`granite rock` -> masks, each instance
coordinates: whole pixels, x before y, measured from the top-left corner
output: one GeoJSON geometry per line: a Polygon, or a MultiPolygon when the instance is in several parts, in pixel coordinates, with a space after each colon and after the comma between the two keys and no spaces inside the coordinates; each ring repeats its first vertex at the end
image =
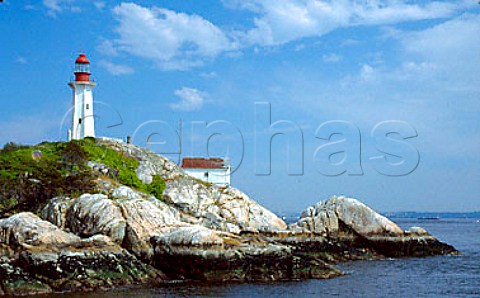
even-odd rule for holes
{"type": "Polygon", "coordinates": [[[393,222],[373,210],[356,199],[339,196],[335,196],[320,202],[303,211],[299,220],[289,227],[293,230],[305,230],[320,234],[331,235],[352,234],[357,234],[365,237],[378,235],[387,236],[400,236],[404,235],[404,231],[393,222]]]}

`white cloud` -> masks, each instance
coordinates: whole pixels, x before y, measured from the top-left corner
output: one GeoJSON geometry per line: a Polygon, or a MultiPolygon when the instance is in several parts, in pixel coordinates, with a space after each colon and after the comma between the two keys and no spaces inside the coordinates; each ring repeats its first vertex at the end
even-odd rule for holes
{"type": "Polygon", "coordinates": [[[54,11],[61,11],[61,9],[60,4],[61,0],[43,0],[43,4],[48,8],[54,11]]]}
{"type": "Polygon", "coordinates": [[[379,121],[395,119],[406,121],[419,130],[420,151],[448,156],[477,156],[480,145],[478,135],[480,107],[478,103],[480,92],[480,38],[480,15],[463,15],[419,31],[400,31],[392,37],[401,41],[396,44],[397,48],[391,49],[397,58],[376,66],[373,59],[361,64],[356,74],[346,76],[342,81],[334,80],[327,82],[310,82],[308,76],[302,77],[295,74],[294,79],[288,73],[283,80],[290,82],[295,79],[293,86],[299,89],[283,91],[287,93],[298,94],[299,103],[307,113],[313,113],[318,117],[318,110],[331,119],[346,119],[365,129],[369,129],[379,121]]]}
{"type": "Polygon", "coordinates": [[[258,15],[254,20],[255,27],[244,34],[243,38],[251,44],[272,45],[278,45],[306,37],[321,36],[338,28],[362,25],[378,25],[393,24],[401,22],[447,17],[466,7],[475,5],[475,3],[466,1],[460,1],[453,3],[435,1],[424,4],[412,4],[411,1],[391,0],[352,1],[342,0],[323,1],[313,0],[286,0],[282,1],[272,0],[246,0],[241,4],[236,3],[238,7],[250,10],[258,15]]]}
{"type": "MultiPolygon", "coordinates": [[[[96,1],[92,3],[92,1],[80,0],[42,0],[43,5],[47,10],[48,15],[55,18],[58,15],[65,12],[80,13],[88,10],[85,8],[91,8],[92,6],[101,11],[106,7],[106,3],[102,1],[96,1]]],[[[35,9],[35,6],[31,5],[25,5],[25,9],[35,9]]]]}
{"type": "Polygon", "coordinates": [[[109,40],[106,40],[102,42],[96,47],[97,51],[98,51],[107,56],[114,57],[118,56],[119,54],[117,50],[113,44],[113,42],[109,40]]]}
{"type": "Polygon", "coordinates": [[[68,11],[75,12],[81,12],[81,8],[77,5],[73,5],[71,4],[77,3],[72,0],[43,0],[43,4],[47,9],[47,14],[52,17],[56,17],[59,13],[61,13],[66,10],[68,11]]]}
{"type": "Polygon", "coordinates": [[[93,3],[95,4],[94,5],[97,9],[102,10],[106,6],[105,2],[97,1],[93,3]]]}
{"type": "Polygon", "coordinates": [[[43,0],[43,4],[47,7],[48,10],[48,14],[53,17],[55,17],[57,13],[61,12],[62,10],[61,4],[62,0],[43,0]]]}
{"type": "MultiPolygon", "coordinates": [[[[202,65],[206,62],[222,54],[239,53],[240,50],[251,47],[256,51],[256,46],[275,46],[308,37],[318,37],[340,28],[357,26],[398,24],[402,22],[451,17],[460,11],[477,4],[466,0],[453,2],[433,1],[420,4],[405,0],[272,0],[223,0],[224,5],[232,9],[246,9],[254,14],[254,26],[250,29],[226,31],[200,16],[181,13],[158,7],[145,7],[132,3],[122,3],[115,7],[113,11],[118,22],[116,29],[117,38],[104,42],[103,47],[108,47],[111,53],[125,53],[153,61],[159,68],[167,70],[184,70],[202,65]]],[[[344,46],[346,46],[358,41],[346,40],[344,46]]],[[[325,62],[339,62],[332,56],[325,62]]],[[[296,49],[301,50],[300,44],[296,49]]]]}
{"type": "Polygon", "coordinates": [[[374,80],[375,80],[376,76],[377,70],[371,66],[367,64],[364,64],[361,69],[360,76],[361,80],[366,82],[370,82],[374,80]]]}
{"type": "Polygon", "coordinates": [[[334,53],[329,53],[331,54],[326,54],[322,56],[323,61],[327,63],[336,63],[342,60],[342,56],[339,55],[334,53]]]}
{"type": "Polygon", "coordinates": [[[298,52],[303,50],[306,47],[305,44],[299,44],[295,46],[294,50],[298,52]]]}
{"type": "Polygon", "coordinates": [[[401,42],[397,57],[402,57],[398,63],[387,67],[375,67],[371,65],[384,64],[381,51],[369,54],[371,61],[362,65],[361,69],[356,78],[350,76],[350,83],[357,82],[370,82],[375,78],[383,82],[405,82],[420,83],[425,84],[424,88],[428,87],[439,90],[448,90],[462,92],[476,91],[480,92],[480,54],[480,38],[480,15],[465,14],[423,30],[415,31],[404,31],[398,30],[390,37],[401,42]]]}
{"type": "Polygon", "coordinates": [[[55,18],[59,14],[65,11],[67,11],[75,13],[79,13],[83,11],[81,6],[79,6],[79,1],[80,3],[83,1],[63,0],[43,0],[43,5],[46,7],[48,15],[55,18]]]}
{"type": "Polygon", "coordinates": [[[422,64],[427,64],[431,66],[436,66],[437,73],[442,73],[442,77],[465,81],[469,78],[473,78],[478,82],[478,75],[480,71],[480,15],[473,15],[467,14],[419,32],[407,32],[400,35],[399,37],[407,53],[418,60],[422,64]]]}
{"type": "Polygon", "coordinates": [[[114,8],[114,13],[119,23],[115,30],[119,37],[112,41],[115,48],[119,51],[128,53],[132,55],[153,60],[161,69],[187,69],[191,67],[202,65],[204,61],[215,57],[225,51],[232,49],[232,44],[223,32],[217,27],[208,21],[197,15],[190,15],[161,8],[147,8],[131,3],[122,3],[114,8]]]}
{"type": "Polygon", "coordinates": [[[343,47],[349,47],[357,45],[360,43],[358,40],[349,38],[350,39],[346,39],[342,41],[340,45],[343,47]]]}
{"type": "Polygon", "coordinates": [[[205,94],[199,90],[192,88],[184,87],[175,91],[175,95],[179,98],[179,102],[170,104],[170,106],[173,110],[186,111],[192,111],[201,109],[204,103],[205,99],[205,94]]]}
{"type": "Polygon", "coordinates": [[[212,72],[204,72],[200,74],[201,77],[205,79],[213,79],[217,78],[218,75],[217,74],[215,71],[210,71],[212,72]]]}
{"type": "Polygon", "coordinates": [[[28,61],[27,60],[25,57],[19,56],[18,58],[17,56],[16,62],[22,64],[27,64],[28,61]]]}
{"type": "Polygon", "coordinates": [[[438,96],[452,96],[457,93],[457,101],[462,102],[462,106],[478,110],[477,98],[480,91],[480,55],[480,38],[480,15],[465,14],[426,29],[417,31],[398,31],[391,38],[399,40],[400,44],[397,57],[403,57],[395,64],[387,67],[378,56],[382,53],[375,53],[370,57],[371,61],[362,65],[361,69],[357,76],[347,76],[343,83],[348,84],[370,83],[374,82],[385,85],[380,89],[385,90],[393,85],[400,86],[407,84],[405,90],[430,90],[431,97],[438,96]]]}
{"type": "Polygon", "coordinates": [[[134,69],[133,68],[126,65],[118,64],[113,63],[108,61],[100,61],[100,63],[99,64],[109,72],[114,75],[125,75],[134,73],[134,69]]]}

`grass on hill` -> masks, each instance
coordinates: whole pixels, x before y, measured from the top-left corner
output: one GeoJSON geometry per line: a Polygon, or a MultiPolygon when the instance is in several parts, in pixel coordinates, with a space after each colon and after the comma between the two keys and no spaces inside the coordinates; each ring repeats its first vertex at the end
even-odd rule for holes
{"type": "Polygon", "coordinates": [[[96,192],[96,186],[93,181],[95,176],[91,168],[87,166],[87,162],[91,161],[104,164],[116,173],[112,178],[120,183],[147,193],[151,194],[160,199],[165,188],[165,182],[161,176],[155,175],[151,184],[145,184],[137,177],[135,171],[139,164],[138,160],[101,144],[97,144],[95,139],[87,138],[82,140],[56,143],[46,142],[33,146],[26,146],[8,143],[0,151],[0,217],[22,211],[30,211],[38,213],[48,200],[61,195],[73,197],[77,197],[83,193],[96,192]]]}

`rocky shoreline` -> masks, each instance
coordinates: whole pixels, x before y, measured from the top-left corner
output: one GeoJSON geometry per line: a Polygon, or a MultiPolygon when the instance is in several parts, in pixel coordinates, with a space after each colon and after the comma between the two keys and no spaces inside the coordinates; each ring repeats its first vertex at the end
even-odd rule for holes
{"type": "Polygon", "coordinates": [[[163,197],[159,198],[113,181],[106,173],[116,170],[97,162],[89,163],[95,173],[98,192],[73,198],[65,197],[52,198],[38,215],[28,212],[21,212],[0,220],[0,295],[26,295],[70,291],[91,291],[133,284],[150,285],[177,280],[212,281],[254,281],[332,278],[344,274],[334,267],[337,262],[393,257],[421,257],[459,253],[451,246],[439,241],[422,228],[414,227],[404,232],[394,223],[355,199],[343,197],[332,197],[306,209],[297,222],[289,226],[274,214],[235,188],[214,186],[200,182],[186,175],[177,165],[165,158],[132,145],[114,141],[97,141],[124,155],[140,161],[135,174],[145,183],[150,183],[155,175],[159,175],[167,182],[163,197]]]}

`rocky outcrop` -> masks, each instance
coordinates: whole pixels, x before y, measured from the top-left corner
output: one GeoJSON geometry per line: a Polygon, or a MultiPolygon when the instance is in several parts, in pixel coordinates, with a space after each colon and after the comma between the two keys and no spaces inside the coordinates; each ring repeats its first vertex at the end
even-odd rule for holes
{"type": "Polygon", "coordinates": [[[19,295],[49,293],[53,291],[86,291],[110,287],[116,285],[124,285],[136,283],[155,282],[160,276],[160,272],[152,267],[141,262],[126,250],[114,243],[108,237],[100,235],[85,238],[66,232],[49,222],[43,220],[31,213],[19,213],[8,218],[0,220],[0,244],[3,248],[3,256],[0,256],[0,285],[4,294],[19,295]]]}
{"type": "Polygon", "coordinates": [[[235,188],[229,187],[220,189],[220,196],[217,203],[221,206],[220,213],[223,217],[238,223],[241,227],[245,227],[246,230],[254,229],[254,230],[267,232],[272,231],[278,231],[286,229],[287,227],[286,223],[270,211],[251,199],[246,194],[235,188]]]}
{"type": "MultiPolygon", "coordinates": [[[[346,247],[348,251],[360,249],[368,255],[373,255],[379,257],[420,257],[434,255],[454,254],[458,253],[452,246],[439,241],[422,228],[416,227],[404,231],[393,222],[373,210],[356,199],[334,196],[306,209],[296,223],[290,225],[290,229],[297,232],[310,233],[326,237],[340,247],[346,247]]],[[[304,244],[294,241],[291,245],[304,246],[304,244]]],[[[334,247],[325,249],[329,251],[335,251],[334,247]]],[[[333,258],[343,258],[337,255],[333,258]]]]}
{"type": "Polygon", "coordinates": [[[180,227],[167,229],[163,230],[166,231],[160,236],[156,236],[151,239],[152,243],[154,243],[154,246],[160,246],[172,248],[173,247],[220,247],[224,244],[223,238],[221,237],[214,231],[201,226],[189,226],[185,227],[180,227]]]}
{"type": "Polygon", "coordinates": [[[149,201],[139,199],[118,201],[127,225],[123,245],[128,249],[144,259],[150,259],[152,255],[153,251],[150,241],[151,237],[163,234],[165,230],[170,227],[179,227],[187,225],[177,220],[176,214],[166,207],[164,208],[159,208],[158,205],[162,206],[162,204],[155,204],[149,201]]]}
{"type": "Polygon", "coordinates": [[[431,236],[424,228],[418,227],[410,227],[409,229],[405,231],[406,236],[407,235],[426,236],[431,236]]]}
{"type": "Polygon", "coordinates": [[[15,265],[28,272],[33,278],[40,281],[56,291],[88,291],[98,289],[109,288],[113,286],[134,284],[139,283],[153,282],[160,276],[157,270],[143,263],[126,251],[121,249],[96,247],[96,249],[68,250],[64,250],[58,253],[44,252],[21,252],[19,258],[15,261],[15,265]]]}
{"type": "Polygon", "coordinates": [[[66,215],[66,227],[74,233],[83,236],[91,236],[97,234],[102,234],[110,237],[113,241],[120,242],[124,239],[126,224],[121,211],[116,204],[105,195],[101,194],[84,194],[74,201],[72,205],[68,209],[66,215]]]}
{"type": "Polygon", "coordinates": [[[122,152],[128,156],[136,158],[139,162],[139,166],[136,170],[137,176],[145,183],[151,183],[154,175],[159,175],[168,180],[180,178],[187,175],[172,161],[160,155],[141,148],[134,145],[111,139],[105,139],[100,142],[117,151],[122,152]]]}
{"type": "Polygon", "coordinates": [[[136,171],[137,176],[145,183],[151,183],[153,175],[159,175],[166,180],[167,187],[164,193],[164,200],[183,212],[183,220],[194,224],[199,224],[209,228],[235,233],[243,231],[273,231],[286,229],[287,225],[274,214],[237,189],[230,187],[219,187],[199,181],[185,174],[181,168],[173,162],[162,156],[129,144],[112,140],[106,140],[102,143],[114,149],[139,160],[139,166],[136,171]]]}
{"type": "Polygon", "coordinates": [[[171,204],[186,214],[183,219],[189,222],[189,215],[194,218],[191,222],[196,224],[200,224],[213,229],[234,233],[238,233],[242,231],[276,231],[286,229],[287,225],[283,221],[270,211],[251,199],[239,190],[231,187],[221,187],[203,184],[190,178],[185,177],[167,182],[167,187],[164,193],[164,199],[167,203],[171,204]]]}
{"type": "Polygon", "coordinates": [[[32,213],[27,212],[17,214],[5,219],[0,219],[0,243],[12,247],[22,249],[28,249],[34,247],[48,247],[57,248],[72,245],[80,242],[80,237],[62,230],[49,222],[42,220],[32,213]]]}
{"type": "Polygon", "coordinates": [[[155,248],[154,266],[158,268],[162,268],[162,272],[172,279],[182,279],[208,281],[254,281],[303,279],[312,278],[323,279],[342,275],[343,273],[314,256],[296,256],[290,246],[259,241],[255,238],[233,239],[229,238],[222,241],[216,236],[205,234],[198,238],[189,232],[181,236],[177,235],[170,237],[155,237],[151,240],[155,248]]]}
{"type": "Polygon", "coordinates": [[[67,197],[58,197],[51,200],[43,209],[41,215],[42,219],[49,221],[57,226],[61,228],[79,235],[88,237],[93,235],[100,234],[108,236],[114,241],[122,243],[124,236],[126,223],[118,206],[104,194],[84,194],[77,199],[71,199],[67,197]]]}
{"type": "Polygon", "coordinates": [[[403,230],[390,220],[374,211],[370,208],[356,199],[340,196],[338,197],[334,196],[327,200],[319,202],[303,211],[298,222],[291,225],[289,229],[296,230],[304,230],[331,236],[354,233],[365,237],[379,235],[401,236],[404,234],[403,230]]]}
{"type": "Polygon", "coordinates": [[[49,202],[42,212],[43,218],[80,236],[87,237],[98,234],[106,235],[115,242],[124,246],[138,256],[149,255],[153,252],[150,242],[150,237],[162,234],[162,228],[188,225],[179,221],[178,211],[153,197],[134,190],[125,186],[116,186],[109,184],[109,194],[85,194],[74,200],[67,198],[57,198],[49,202]]]}
{"type": "Polygon", "coordinates": [[[66,222],[67,216],[67,212],[71,205],[73,204],[74,200],[73,198],[65,197],[56,197],[51,200],[47,203],[47,207],[42,210],[41,218],[50,222],[62,229],[67,229],[66,222]]]}

